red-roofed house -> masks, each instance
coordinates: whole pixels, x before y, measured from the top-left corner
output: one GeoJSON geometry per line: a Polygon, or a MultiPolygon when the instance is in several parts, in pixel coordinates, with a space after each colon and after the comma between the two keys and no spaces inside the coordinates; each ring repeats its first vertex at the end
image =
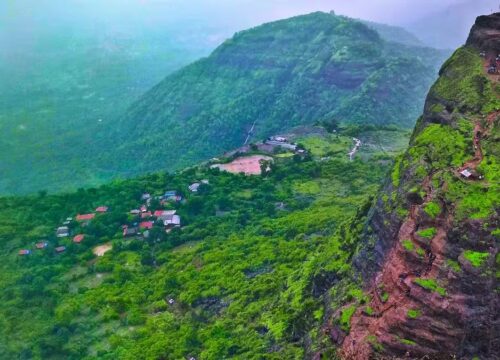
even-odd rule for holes
{"type": "Polygon", "coordinates": [[[162,216],[163,212],[163,210],[158,210],[154,212],[154,216],[157,217],[162,216]]]}
{"type": "Polygon", "coordinates": [[[148,218],[152,216],[152,213],[149,211],[142,213],[141,216],[142,219],[148,218]]]}
{"type": "Polygon", "coordinates": [[[97,207],[95,211],[99,213],[104,213],[108,211],[108,207],[106,206],[101,206],[97,207]]]}
{"type": "Polygon", "coordinates": [[[154,226],[154,222],[150,221],[145,221],[147,222],[141,222],[139,226],[142,229],[150,229],[154,226]]]}
{"type": "Polygon", "coordinates": [[[158,210],[154,212],[154,216],[158,218],[160,220],[164,220],[165,218],[176,214],[176,210],[158,210]]]}
{"type": "Polygon", "coordinates": [[[91,213],[93,214],[86,214],[80,215],[79,213],[76,217],[76,220],[79,221],[85,221],[92,220],[95,216],[95,214],[91,213]]]}
{"type": "Polygon", "coordinates": [[[147,211],[147,207],[144,205],[142,205],[140,209],[142,213],[143,212],[146,212],[147,211]]]}
{"type": "Polygon", "coordinates": [[[41,250],[42,249],[46,248],[48,245],[48,243],[46,242],[38,242],[40,243],[36,243],[35,246],[36,248],[41,250]]]}
{"type": "Polygon", "coordinates": [[[19,250],[18,254],[21,256],[29,255],[31,252],[30,250],[22,249],[24,250],[19,250]]]}
{"type": "Polygon", "coordinates": [[[80,234],[78,235],[77,235],[73,238],[73,242],[77,243],[81,243],[84,240],[85,236],[86,235],[80,234]]]}

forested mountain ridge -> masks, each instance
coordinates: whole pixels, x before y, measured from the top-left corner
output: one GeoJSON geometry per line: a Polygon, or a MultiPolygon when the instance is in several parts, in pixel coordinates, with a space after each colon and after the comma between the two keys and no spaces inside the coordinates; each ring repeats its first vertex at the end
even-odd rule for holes
{"type": "Polygon", "coordinates": [[[243,144],[251,130],[250,142],[301,124],[310,124],[319,120],[334,118],[345,123],[380,124],[410,127],[421,110],[422,100],[443,59],[444,53],[428,48],[411,46],[383,40],[378,33],[356,20],[324,13],[315,13],[266,24],[238,33],[219,47],[208,57],[188,66],[167,78],[143,96],[115,126],[118,143],[110,152],[108,164],[118,172],[125,175],[158,169],[175,169],[206,159],[243,144]]]}
{"type": "Polygon", "coordinates": [[[40,43],[30,53],[3,58],[0,71],[7,75],[0,86],[0,129],[1,169],[0,194],[34,193],[41,190],[66,191],[82,186],[95,186],[117,177],[130,177],[153,171],[180,169],[241,145],[255,121],[252,141],[296,125],[336,117],[338,121],[389,124],[411,126],[422,105],[422,99],[432,81],[443,58],[443,52],[413,45],[415,40],[402,29],[371,24],[381,35],[355,20],[324,13],[315,13],[264,25],[239,33],[223,44],[210,56],[180,70],[149,91],[126,112],[131,103],[148,89],[153,79],[160,79],[158,73],[170,71],[207,50],[195,48],[188,50],[159,35],[138,34],[138,38],[100,34],[95,45],[92,40],[64,33],[40,43]],[[155,67],[155,61],[163,62],[155,67]]]}
{"type": "Polygon", "coordinates": [[[500,89],[499,85],[500,13],[478,18],[464,47],[459,48],[440,70],[440,77],[430,90],[423,115],[418,121],[407,151],[398,158],[390,176],[372,208],[364,218],[354,221],[351,226],[364,225],[351,240],[359,245],[354,259],[354,275],[363,285],[363,297],[344,303],[344,307],[332,308],[332,316],[327,322],[327,334],[341,347],[340,356],[347,359],[390,358],[397,357],[422,358],[497,359],[500,352],[500,253],[499,209],[500,205],[500,89]]]}

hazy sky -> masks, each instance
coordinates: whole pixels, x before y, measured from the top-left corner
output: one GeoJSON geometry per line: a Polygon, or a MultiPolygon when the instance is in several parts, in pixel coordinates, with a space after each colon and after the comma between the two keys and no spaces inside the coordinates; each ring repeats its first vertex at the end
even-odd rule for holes
{"type": "Polygon", "coordinates": [[[497,7],[497,0],[1,0],[0,5],[0,19],[3,13],[7,21],[15,21],[19,19],[26,21],[38,20],[58,22],[88,16],[90,21],[122,22],[124,24],[144,23],[145,20],[171,22],[181,19],[203,19],[208,22],[213,21],[228,25],[240,24],[245,26],[288,16],[320,10],[325,11],[334,10],[339,14],[393,24],[404,24],[413,22],[424,16],[441,11],[451,5],[462,3],[476,4],[479,12],[485,7],[497,7]]]}
{"type": "Polygon", "coordinates": [[[468,30],[474,17],[498,6],[497,0],[0,0],[0,46],[2,41],[10,47],[14,42],[20,44],[24,41],[48,32],[64,27],[65,31],[79,31],[83,29],[90,29],[96,32],[113,33],[118,31],[131,33],[156,31],[162,34],[173,31],[190,35],[204,35],[216,45],[236,31],[258,25],[264,22],[320,10],[325,11],[333,10],[338,14],[380,22],[410,27],[421,19],[441,13],[446,17],[446,9],[450,6],[462,4],[462,20],[457,24],[462,29],[437,29],[444,31],[460,31],[461,38],[468,30]]]}

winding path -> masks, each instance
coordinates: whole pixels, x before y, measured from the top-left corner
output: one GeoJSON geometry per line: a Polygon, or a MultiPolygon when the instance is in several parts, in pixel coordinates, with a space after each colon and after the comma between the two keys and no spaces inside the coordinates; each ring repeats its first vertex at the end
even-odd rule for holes
{"type": "Polygon", "coordinates": [[[357,139],[358,138],[353,138],[353,140],[355,143],[355,145],[353,149],[348,153],[350,161],[353,161],[355,155],[359,149],[362,144],[361,140],[357,139]]]}

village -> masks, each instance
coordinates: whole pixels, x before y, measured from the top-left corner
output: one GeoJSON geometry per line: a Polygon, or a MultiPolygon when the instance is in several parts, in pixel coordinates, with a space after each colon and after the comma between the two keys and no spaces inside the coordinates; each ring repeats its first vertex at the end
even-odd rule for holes
{"type": "MultiPolygon", "coordinates": [[[[153,228],[157,228],[168,233],[177,228],[181,228],[181,217],[177,214],[177,210],[167,208],[174,204],[182,204],[186,200],[175,190],[168,190],[163,195],[153,196],[148,193],[143,193],[138,207],[130,210],[128,214],[130,221],[122,225],[121,232],[123,239],[148,239],[153,228]],[[153,199],[158,200],[161,209],[151,210],[151,204],[153,199]]],[[[97,216],[105,216],[111,210],[105,205],[97,207],[93,212],[82,214],[78,214],[74,217],[67,217],[65,221],[55,231],[55,237],[62,240],[69,239],[75,244],[81,244],[85,241],[86,235],[84,230],[97,216]]],[[[18,253],[19,256],[26,256],[32,254],[33,250],[43,250],[49,248],[49,243],[46,239],[34,244],[34,249],[21,249],[18,253]]],[[[97,246],[93,249],[93,253],[97,256],[102,256],[108,251],[112,249],[111,243],[97,246]]],[[[208,185],[208,180],[202,180],[199,182],[195,182],[188,186],[188,190],[192,193],[197,193],[201,185],[208,185]]],[[[67,251],[67,246],[62,245],[54,247],[54,251],[59,254],[67,251]]]]}
{"type": "MultiPolygon", "coordinates": [[[[155,195],[145,192],[141,195],[136,208],[130,209],[127,215],[129,221],[123,223],[119,231],[123,240],[148,240],[153,229],[169,233],[173,230],[182,228],[182,218],[173,207],[180,207],[188,202],[179,190],[168,190],[160,195],[155,195]]],[[[304,148],[292,142],[286,136],[271,136],[264,141],[256,144],[247,145],[228,153],[223,156],[231,162],[220,162],[217,158],[208,163],[209,169],[217,169],[235,174],[254,175],[260,175],[271,171],[271,166],[274,161],[273,155],[280,152],[284,152],[293,156],[305,157],[308,153],[304,148]]],[[[97,217],[106,216],[111,210],[108,206],[102,205],[97,207],[91,212],[68,216],[62,224],[55,231],[55,238],[59,241],[53,249],[56,254],[61,254],[67,251],[70,243],[78,245],[85,243],[86,237],[85,228],[97,217]]],[[[25,248],[18,251],[18,256],[29,256],[35,251],[42,251],[48,249],[50,244],[50,240],[41,240],[33,245],[33,248],[25,248]]],[[[203,186],[209,186],[209,182],[206,178],[186,185],[186,190],[195,196],[203,186]]],[[[100,257],[112,249],[112,244],[108,242],[94,247],[91,252],[96,256],[100,257]]],[[[355,147],[346,154],[351,162],[362,144],[359,139],[353,138],[355,147]]]]}

